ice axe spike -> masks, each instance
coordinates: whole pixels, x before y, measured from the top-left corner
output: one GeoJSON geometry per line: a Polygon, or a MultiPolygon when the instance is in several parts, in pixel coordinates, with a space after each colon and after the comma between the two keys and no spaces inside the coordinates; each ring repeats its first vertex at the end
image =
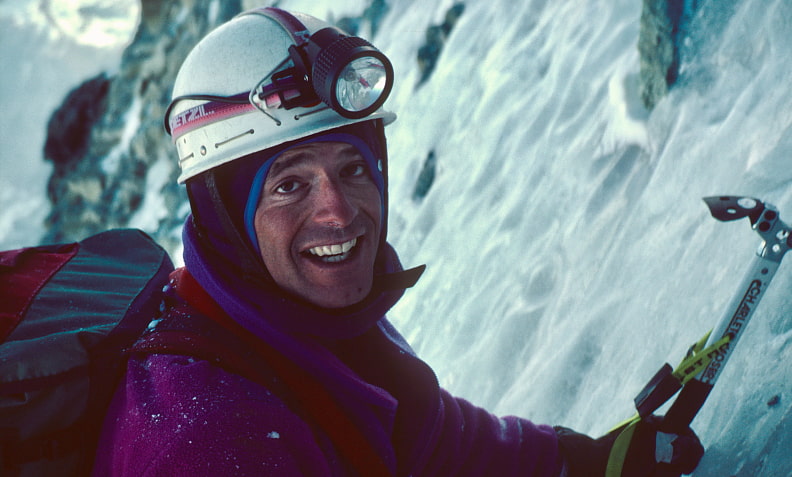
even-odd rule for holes
{"type": "MultiPolygon", "coordinates": [[[[663,423],[665,428],[672,431],[679,431],[688,427],[706,400],[721,372],[776,272],[784,256],[792,247],[792,228],[780,220],[778,210],[772,205],[751,197],[737,196],[718,196],[703,198],[713,217],[721,221],[731,221],[749,217],[753,229],[760,235],[762,241],[738,289],[721,318],[706,340],[706,346],[710,346],[728,337],[728,343],[717,348],[706,367],[686,383],[666,414],[663,423]]],[[[668,380],[674,379],[666,365],[635,400],[641,416],[652,412],[675,393],[680,386],[674,387],[668,380]]]]}

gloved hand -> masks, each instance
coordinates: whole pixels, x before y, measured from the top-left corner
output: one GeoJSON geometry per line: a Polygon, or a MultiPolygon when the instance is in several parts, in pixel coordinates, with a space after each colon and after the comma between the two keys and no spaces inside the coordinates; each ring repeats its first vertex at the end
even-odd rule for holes
{"type": "MultiPolygon", "coordinates": [[[[704,449],[695,433],[689,427],[683,433],[667,433],[662,431],[662,417],[650,416],[637,423],[622,467],[621,477],[675,477],[693,472],[704,453],[704,449]]],[[[624,431],[625,427],[619,428],[597,439],[584,435],[563,427],[555,427],[561,453],[565,463],[566,474],[562,473],[562,477],[605,477],[611,450],[618,436],[624,431]]]]}

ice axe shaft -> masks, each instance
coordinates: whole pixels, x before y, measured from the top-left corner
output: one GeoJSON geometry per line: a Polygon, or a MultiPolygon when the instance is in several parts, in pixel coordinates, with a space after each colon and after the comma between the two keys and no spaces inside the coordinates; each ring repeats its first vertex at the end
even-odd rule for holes
{"type": "Polygon", "coordinates": [[[707,367],[689,382],[685,386],[667,413],[664,421],[671,429],[683,429],[689,425],[704,403],[734,350],[774,274],[780,264],[762,259],[757,256],[753,261],[727,311],[712,332],[706,345],[711,345],[713,341],[728,335],[731,340],[718,349],[707,367]]]}
{"type": "Polygon", "coordinates": [[[729,336],[728,342],[711,352],[711,360],[707,366],[685,385],[665,416],[664,423],[671,431],[687,428],[703,405],[728,360],[731,356],[750,319],[764,295],[784,256],[792,246],[791,228],[781,221],[777,209],[756,199],[745,197],[726,196],[704,198],[714,218],[723,221],[729,221],[747,217],[751,220],[752,227],[763,240],[732,300],[709,336],[706,346],[712,345],[729,336]]]}

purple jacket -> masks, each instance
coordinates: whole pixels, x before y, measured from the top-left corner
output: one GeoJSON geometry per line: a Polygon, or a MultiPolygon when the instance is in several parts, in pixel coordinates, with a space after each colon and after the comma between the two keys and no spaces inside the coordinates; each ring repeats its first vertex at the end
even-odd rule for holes
{"type": "MultiPolygon", "coordinates": [[[[422,362],[383,316],[402,294],[386,292],[351,315],[329,316],[256,287],[256,299],[247,298],[254,292],[242,281],[223,274],[220,265],[203,252],[188,230],[185,236],[185,264],[200,285],[237,322],[258,337],[265,340],[325,386],[396,476],[514,476],[555,477],[561,469],[554,429],[514,417],[498,418],[441,389],[432,370],[422,362]],[[314,326],[324,319],[338,326],[314,326]]],[[[207,361],[176,355],[152,355],[132,358],[106,418],[94,471],[95,476],[215,476],[220,475],[345,476],[354,475],[323,429],[303,414],[275,378],[269,386],[230,373],[207,361]]],[[[392,270],[401,269],[393,253],[392,270]]],[[[170,307],[179,296],[170,292],[170,307]]]]}

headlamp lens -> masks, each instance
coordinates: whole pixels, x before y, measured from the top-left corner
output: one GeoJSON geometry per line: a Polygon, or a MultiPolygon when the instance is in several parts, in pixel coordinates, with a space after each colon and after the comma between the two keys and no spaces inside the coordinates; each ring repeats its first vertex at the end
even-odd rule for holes
{"type": "Polygon", "coordinates": [[[364,56],[356,59],[347,64],[341,72],[336,83],[335,96],[340,107],[349,112],[360,112],[369,108],[377,102],[386,92],[388,81],[387,70],[383,62],[378,58],[370,56],[364,56]]]}

